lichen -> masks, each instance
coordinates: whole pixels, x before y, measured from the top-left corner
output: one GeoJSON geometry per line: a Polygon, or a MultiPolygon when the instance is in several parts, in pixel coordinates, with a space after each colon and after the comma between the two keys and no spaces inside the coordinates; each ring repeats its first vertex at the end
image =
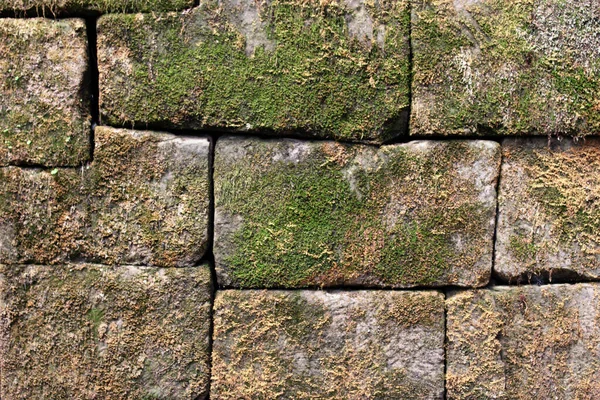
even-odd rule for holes
{"type": "Polygon", "coordinates": [[[82,20],[68,20],[54,21],[39,19],[1,19],[0,27],[0,165],[17,164],[29,164],[51,166],[76,166],[86,162],[90,155],[90,111],[88,93],[87,65],[88,61],[85,26],[82,20]]]}
{"type": "Polygon", "coordinates": [[[114,268],[94,265],[25,266],[24,265],[0,266],[1,305],[2,371],[1,392],[3,398],[119,398],[140,399],[153,394],[155,398],[194,398],[207,393],[209,366],[210,272],[208,266],[166,270],[122,266],[114,268]]]}
{"type": "Polygon", "coordinates": [[[520,287],[459,293],[451,296],[447,302],[448,314],[448,370],[447,387],[449,397],[459,399],[496,398],[500,399],[563,398],[591,399],[600,395],[598,353],[599,345],[597,324],[600,293],[597,285],[557,285],[520,287]]]}
{"type": "Polygon", "coordinates": [[[398,133],[397,124],[408,104],[408,7],[406,1],[399,0],[379,5],[365,5],[372,20],[385,27],[385,39],[382,47],[349,36],[346,19],[350,11],[344,3],[277,0],[257,3],[254,7],[265,25],[265,34],[273,49],[258,45],[250,56],[246,53],[248,39],[236,24],[240,8],[226,2],[203,1],[197,9],[185,14],[145,15],[117,15],[104,17],[99,20],[99,58],[102,118],[107,124],[189,128],[220,128],[278,133],[292,132],[313,136],[382,141],[398,133]],[[130,90],[124,92],[116,82],[126,82],[130,90]]]}
{"type": "Polygon", "coordinates": [[[211,390],[214,396],[221,398],[251,399],[294,398],[300,399],[319,398],[406,398],[413,396],[425,398],[439,396],[443,388],[442,348],[443,342],[443,297],[436,293],[363,292],[346,293],[261,291],[223,291],[218,293],[215,302],[215,321],[212,381],[211,390]],[[406,319],[399,330],[395,315],[414,312],[428,322],[406,319]],[[420,299],[428,306],[413,309],[420,299]]]}

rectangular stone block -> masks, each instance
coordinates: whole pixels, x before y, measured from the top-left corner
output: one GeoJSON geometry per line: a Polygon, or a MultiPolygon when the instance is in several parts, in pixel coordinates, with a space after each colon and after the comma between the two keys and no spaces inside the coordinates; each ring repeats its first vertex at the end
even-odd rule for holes
{"type": "Polygon", "coordinates": [[[600,394],[600,286],[593,284],[526,286],[520,287],[497,287],[491,290],[479,290],[455,293],[446,299],[447,317],[446,387],[448,399],[596,399],[600,394]]]}
{"type": "Polygon", "coordinates": [[[111,267],[92,265],[66,265],[54,266],[14,265],[0,267],[0,372],[0,396],[4,399],[186,399],[205,398],[208,390],[209,372],[209,339],[211,287],[209,266],[178,269],[161,269],[127,266],[111,267]]]}
{"type": "Polygon", "coordinates": [[[202,0],[197,8],[182,14],[140,15],[108,15],[98,21],[98,50],[100,81],[100,105],[102,121],[107,125],[193,129],[212,128],[278,134],[293,134],[315,137],[381,142],[406,131],[409,85],[408,0],[377,2],[354,0],[331,2],[288,0],[224,0],[214,1],[202,0]]]}
{"type": "Polygon", "coordinates": [[[167,134],[98,127],[96,131],[96,149],[93,163],[80,169],[64,169],[42,170],[11,167],[0,169],[0,263],[34,263],[53,264],[73,260],[82,260],[112,264],[126,264],[162,266],[194,266],[202,257],[206,249],[209,199],[209,156],[210,142],[205,138],[180,138],[167,134]]]}
{"type": "Polygon", "coordinates": [[[194,1],[188,0],[0,0],[0,12],[10,12],[18,15],[27,13],[28,14],[51,16],[80,13],[90,14],[105,13],[157,12],[164,11],[176,11],[194,7],[194,1]]]}
{"type": "Polygon", "coordinates": [[[0,19],[0,165],[21,164],[52,166],[76,166],[88,161],[90,156],[90,116],[87,38],[84,20],[69,19],[59,20],[35,19],[0,19]]]}
{"type": "Polygon", "coordinates": [[[462,135],[485,134],[514,135],[532,134],[536,135],[563,134],[578,136],[597,134],[600,130],[600,29],[599,19],[600,0],[580,1],[549,0],[417,0],[412,2],[412,31],[413,66],[411,134],[422,135],[462,135]]]}
{"type": "Polygon", "coordinates": [[[503,159],[499,195],[499,209],[495,260],[495,272],[500,278],[511,282],[545,280],[600,279],[600,175],[600,138],[590,138],[577,142],[570,140],[551,140],[541,139],[506,139],[503,143],[503,159]]]}
{"type": "Polygon", "coordinates": [[[351,285],[370,287],[401,287],[450,285],[479,286],[486,285],[490,277],[496,204],[496,185],[500,161],[499,144],[486,141],[463,141],[445,142],[423,141],[379,147],[348,145],[326,141],[266,140],[227,137],[217,140],[215,159],[215,232],[214,253],[219,283],[227,287],[276,288],[351,285]]]}
{"type": "Polygon", "coordinates": [[[221,399],[251,398],[256,399],[354,399],[377,398],[404,399],[442,399],[444,390],[444,299],[442,294],[434,292],[355,291],[351,292],[297,291],[231,291],[218,291],[215,301],[214,332],[211,397],[221,399]]]}

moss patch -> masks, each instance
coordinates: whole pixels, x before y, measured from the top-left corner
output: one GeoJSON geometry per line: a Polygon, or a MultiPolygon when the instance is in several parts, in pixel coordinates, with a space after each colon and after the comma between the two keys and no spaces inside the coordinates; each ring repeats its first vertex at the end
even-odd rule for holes
{"type": "Polygon", "coordinates": [[[492,185],[497,173],[498,153],[495,147],[486,150],[465,142],[427,144],[423,149],[416,144],[375,148],[343,145],[327,142],[306,144],[299,142],[224,139],[217,144],[215,167],[215,201],[217,217],[226,221],[224,226],[217,224],[215,252],[224,283],[244,287],[293,287],[349,284],[395,286],[438,285],[446,283],[479,284],[488,278],[490,265],[486,260],[491,250],[491,233],[488,220],[493,216],[493,204],[483,204],[479,198],[482,188],[474,187],[473,178],[456,172],[482,159],[493,171],[484,185],[492,185]],[[242,157],[235,156],[236,146],[245,150],[242,157]],[[464,267],[472,274],[468,277],[461,272],[464,267]],[[234,220],[242,221],[236,227],[234,220]]]}
{"type": "Polygon", "coordinates": [[[19,15],[20,13],[29,15],[33,14],[46,17],[68,14],[87,13],[91,14],[104,13],[158,12],[165,11],[176,11],[194,7],[194,2],[189,0],[0,0],[0,12],[10,11],[19,15]]]}
{"type": "Polygon", "coordinates": [[[408,105],[408,1],[397,0],[380,5],[363,4],[361,9],[370,25],[363,22],[365,34],[352,34],[349,27],[357,12],[343,3],[276,0],[252,5],[233,1],[221,2],[203,1],[197,9],[187,14],[108,16],[99,21],[99,45],[101,110],[104,122],[119,125],[133,124],[182,128],[202,128],[207,127],[280,133],[294,132],[312,136],[379,141],[385,140],[398,133],[397,122],[401,122],[403,112],[408,105]],[[130,89],[126,92],[120,89],[124,81],[130,89]],[[256,15],[252,21],[247,21],[248,15],[256,15]]]}
{"type": "Polygon", "coordinates": [[[413,4],[412,34],[414,70],[411,134],[493,134],[510,135],[533,134],[563,134],[581,136],[597,133],[600,126],[598,95],[600,89],[600,45],[598,24],[594,22],[597,17],[588,5],[560,0],[523,0],[508,2],[496,0],[468,1],[442,1],[420,0],[413,4]]]}

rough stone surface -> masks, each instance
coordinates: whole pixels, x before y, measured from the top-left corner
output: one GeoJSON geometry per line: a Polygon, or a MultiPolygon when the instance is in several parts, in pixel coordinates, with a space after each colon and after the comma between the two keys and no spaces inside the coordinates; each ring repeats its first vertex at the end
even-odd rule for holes
{"type": "Polygon", "coordinates": [[[186,8],[190,8],[194,6],[194,1],[190,0],[0,0],[0,12],[9,12],[18,15],[33,14],[47,17],[60,15],[80,13],[90,14],[105,13],[111,12],[116,13],[173,11],[182,10],[186,8]]]}
{"type": "Polygon", "coordinates": [[[578,1],[554,0],[417,0],[412,3],[412,34],[414,71],[411,134],[425,135],[430,134],[458,135],[465,134],[566,134],[578,136],[597,134],[600,128],[600,52],[600,0],[578,1]]]}
{"type": "Polygon", "coordinates": [[[180,138],[166,134],[99,127],[96,131],[95,161],[89,166],[79,169],[63,169],[43,170],[8,167],[0,169],[0,257],[1,263],[35,263],[52,264],[72,260],[83,260],[113,264],[136,264],[160,266],[192,266],[201,259],[207,246],[207,232],[209,197],[208,168],[210,142],[203,138],[180,138]]]}
{"type": "Polygon", "coordinates": [[[215,166],[215,236],[214,251],[219,284],[229,287],[304,287],[349,285],[395,287],[454,285],[481,286],[487,283],[491,274],[492,242],[495,221],[496,199],[495,186],[499,170],[500,152],[498,143],[485,141],[458,141],[446,142],[420,141],[378,148],[364,145],[347,145],[326,141],[266,140],[238,138],[220,138],[216,145],[215,166]]]}
{"type": "Polygon", "coordinates": [[[446,302],[447,312],[447,395],[449,399],[595,399],[600,397],[600,286],[593,284],[530,286],[461,292],[450,296],[446,302]]]}
{"type": "Polygon", "coordinates": [[[34,266],[0,266],[0,342],[1,398],[6,399],[192,399],[207,394],[209,375],[209,338],[211,285],[209,266],[178,269],[160,269],[143,267],[121,266],[115,268],[89,265],[34,266]]]}
{"type": "Polygon", "coordinates": [[[354,399],[377,398],[404,399],[442,399],[444,388],[444,300],[442,294],[434,292],[355,291],[350,292],[296,291],[222,291],[217,293],[215,308],[211,396],[221,399],[354,399]]]}
{"type": "Polygon", "coordinates": [[[69,166],[80,165],[90,158],[90,113],[87,70],[88,63],[86,29],[83,20],[65,20],[55,21],[40,19],[0,19],[0,166],[11,164],[32,164],[50,166],[69,166]]]}
{"type": "Polygon", "coordinates": [[[578,279],[600,279],[600,174],[600,139],[596,138],[575,142],[568,140],[560,141],[541,139],[506,139],[503,144],[503,159],[499,195],[499,208],[495,270],[500,277],[510,281],[578,279]]]}
{"type": "Polygon", "coordinates": [[[362,0],[330,1],[276,0],[246,1],[238,0],[202,1],[199,7],[183,14],[141,15],[110,15],[99,19],[98,53],[99,59],[101,116],[104,123],[117,126],[143,126],[192,129],[211,128],[278,134],[289,134],[381,142],[405,131],[408,101],[409,57],[408,39],[409,23],[408,0],[373,2],[362,0]]]}

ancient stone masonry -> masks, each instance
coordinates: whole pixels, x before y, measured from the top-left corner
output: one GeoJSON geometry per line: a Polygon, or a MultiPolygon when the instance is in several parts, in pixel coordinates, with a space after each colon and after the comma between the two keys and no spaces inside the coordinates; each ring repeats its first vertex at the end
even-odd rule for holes
{"type": "Polygon", "coordinates": [[[151,399],[600,399],[600,0],[0,0],[0,399],[151,399]]]}

